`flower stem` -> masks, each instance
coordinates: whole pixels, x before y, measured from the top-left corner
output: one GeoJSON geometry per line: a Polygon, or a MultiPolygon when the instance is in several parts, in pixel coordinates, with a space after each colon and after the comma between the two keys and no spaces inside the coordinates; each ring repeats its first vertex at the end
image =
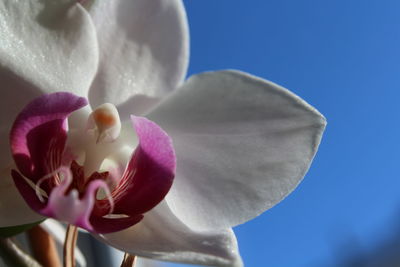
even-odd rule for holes
{"type": "Polygon", "coordinates": [[[68,225],[64,246],[64,259],[63,264],[64,262],[64,267],[75,267],[75,261],[74,252],[77,240],[78,233],[77,228],[76,226],[72,225],[68,225]]]}
{"type": "Polygon", "coordinates": [[[36,260],[45,267],[61,267],[61,264],[54,239],[44,229],[38,225],[32,228],[27,232],[30,245],[33,254],[36,260]]]}
{"type": "Polygon", "coordinates": [[[128,254],[129,253],[125,253],[124,258],[122,262],[120,267],[134,267],[136,263],[136,256],[128,254]]]}
{"type": "Polygon", "coordinates": [[[0,255],[3,260],[7,265],[7,266],[22,267],[41,267],[41,265],[32,258],[25,252],[20,248],[9,238],[0,238],[0,255]]]}

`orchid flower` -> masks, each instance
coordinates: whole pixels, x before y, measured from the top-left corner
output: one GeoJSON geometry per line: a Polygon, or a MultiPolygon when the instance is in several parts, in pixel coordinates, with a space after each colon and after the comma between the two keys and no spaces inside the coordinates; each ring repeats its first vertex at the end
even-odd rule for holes
{"type": "Polygon", "coordinates": [[[50,217],[84,228],[100,240],[127,253],[154,259],[217,266],[242,266],[233,227],[252,219],[282,200],[296,187],[306,173],[317,150],[326,123],[324,118],[317,110],[289,91],[275,84],[239,71],[217,71],[196,75],[184,81],[188,63],[188,25],[181,0],[104,0],[100,1],[46,0],[8,0],[0,2],[0,77],[2,92],[0,111],[1,133],[0,228],[30,223],[50,217]]]}

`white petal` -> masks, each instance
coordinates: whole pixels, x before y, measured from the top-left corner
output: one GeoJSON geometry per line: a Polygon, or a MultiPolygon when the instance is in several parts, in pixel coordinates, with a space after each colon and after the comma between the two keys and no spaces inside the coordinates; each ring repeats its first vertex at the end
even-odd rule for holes
{"type": "Polygon", "coordinates": [[[173,215],[165,202],[161,202],[156,208],[145,214],[143,221],[136,225],[126,230],[102,236],[100,239],[119,249],[134,255],[165,261],[171,261],[194,264],[237,267],[242,265],[238,251],[236,237],[231,229],[211,232],[199,232],[190,229],[186,226],[173,215]]]}
{"type": "Polygon", "coordinates": [[[303,178],[317,150],[325,125],[325,119],[319,112],[289,91],[273,83],[236,71],[222,71],[194,76],[178,91],[152,112],[148,117],[164,128],[173,139],[177,157],[177,172],[172,190],[167,196],[167,200],[174,214],[185,223],[195,229],[205,230],[231,227],[251,219],[273,206],[291,192],[303,178]]]}
{"type": "Polygon", "coordinates": [[[70,91],[82,96],[86,96],[91,82],[97,69],[98,59],[98,50],[95,29],[87,12],[79,5],[64,4],[60,1],[33,1],[18,0],[14,1],[0,1],[0,83],[2,87],[0,102],[0,134],[1,144],[0,167],[4,167],[8,162],[9,158],[8,138],[9,130],[16,116],[27,103],[41,94],[59,91],[70,91]]]}
{"type": "Polygon", "coordinates": [[[158,99],[177,87],[182,81],[185,76],[188,63],[188,28],[185,11],[181,0],[103,0],[94,2],[88,9],[97,28],[100,51],[100,63],[99,72],[90,91],[90,102],[94,106],[107,102],[119,105],[118,109],[124,120],[126,115],[142,113],[155,103],[158,99]]]}
{"type": "Polygon", "coordinates": [[[4,227],[13,226],[32,223],[42,220],[44,218],[29,208],[28,206],[16,188],[13,181],[11,177],[11,167],[1,170],[0,175],[0,227],[4,227]]]}
{"type": "MultiPolygon", "coordinates": [[[[11,124],[10,126],[6,125],[7,126],[0,130],[0,170],[1,172],[1,168],[7,168],[13,164],[13,159],[10,152],[9,135],[10,130],[6,127],[11,127],[11,124]]],[[[10,177],[11,179],[11,171],[8,173],[10,177]]],[[[6,183],[10,182],[13,183],[12,179],[6,183]]],[[[0,122],[1,120],[1,114],[0,116],[0,122]]],[[[1,106],[0,108],[0,113],[1,111],[1,106]]],[[[0,178],[0,184],[1,182],[1,178],[0,178]]],[[[2,128],[1,125],[0,128],[2,128]]]]}
{"type": "Polygon", "coordinates": [[[58,1],[50,0],[36,1],[14,0],[14,1],[0,1],[0,77],[8,79],[2,81],[2,97],[0,103],[9,106],[10,100],[18,105],[27,103],[31,99],[32,94],[47,93],[58,91],[69,91],[85,97],[92,80],[97,69],[98,61],[98,48],[95,29],[88,14],[80,4],[75,4],[76,1],[58,1]],[[12,82],[12,76],[30,83],[29,87],[21,81],[19,84],[12,82]]]}

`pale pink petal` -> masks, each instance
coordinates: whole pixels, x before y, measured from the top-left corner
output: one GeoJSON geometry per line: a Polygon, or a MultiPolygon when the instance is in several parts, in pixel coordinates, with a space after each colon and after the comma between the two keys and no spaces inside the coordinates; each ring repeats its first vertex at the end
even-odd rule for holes
{"type": "Polygon", "coordinates": [[[156,122],[168,132],[173,140],[177,156],[177,174],[172,188],[166,199],[174,214],[181,220],[194,229],[223,229],[248,221],[278,203],[296,187],[306,173],[317,150],[325,125],[325,119],[319,112],[297,96],[276,84],[236,71],[223,71],[197,75],[189,79],[185,85],[150,114],[149,118],[156,122]]]}
{"type": "Polygon", "coordinates": [[[58,185],[53,187],[48,197],[46,196],[39,196],[37,191],[30,186],[24,178],[17,172],[13,170],[12,174],[16,188],[18,188],[19,192],[30,207],[33,210],[44,216],[51,217],[61,221],[76,225],[89,231],[94,231],[95,229],[91,224],[89,220],[92,212],[95,201],[95,194],[98,188],[106,186],[104,182],[99,180],[93,181],[90,185],[83,198],[80,198],[79,194],[75,189],[68,192],[68,188],[72,180],[71,176],[64,174],[64,180],[58,185]]]}
{"type": "Polygon", "coordinates": [[[117,105],[122,117],[126,119],[129,114],[141,114],[155,103],[158,99],[177,87],[182,81],[185,76],[188,63],[189,46],[188,41],[188,28],[185,11],[181,0],[103,0],[94,2],[88,1],[88,8],[97,29],[100,51],[100,67],[90,92],[90,103],[94,106],[107,102],[117,105]]]}
{"type": "Polygon", "coordinates": [[[170,209],[166,203],[162,202],[156,208],[145,214],[144,219],[139,223],[126,230],[110,234],[98,236],[99,239],[123,251],[139,256],[165,261],[170,261],[204,265],[238,267],[243,265],[238,251],[236,237],[231,229],[201,232],[189,228],[171,213],[170,209]]]}
{"type": "Polygon", "coordinates": [[[72,175],[66,171],[64,174],[64,179],[61,184],[53,188],[48,199],[46,206],[44,209],[39,210],[40,213],[46,216],[78,226],[89,231],[95,231],[89,220],[95,203],[97,190],[101,188],[108,188],[104,181],[98,180],[91,181],[82,198],[81,198],[78,191],[74,189],[67,191],[72,181],[72,175]]]}

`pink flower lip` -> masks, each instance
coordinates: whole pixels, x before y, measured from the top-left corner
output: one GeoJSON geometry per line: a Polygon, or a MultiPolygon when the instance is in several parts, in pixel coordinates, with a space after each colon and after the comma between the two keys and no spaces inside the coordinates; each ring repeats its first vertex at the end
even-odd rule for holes
{"type": "Polygon", "coordinates": [[[89,175],[84,173],[84,168],[67,153],[68,149],[67,145],[68,129],[67,119],[72,112],[87,105],[87,99],[65,92],[59,92],[38,97],[25,107],[17,117],[10,133],[10,141],[11,149],[17,169],[11,173],[17,188],[29,206],[40,214],[73,224],[92,232],[99,233],[108,233],[122,230],[135,224],[142,220],[144,213],[152,209],[165,197],[172,185],[176,167],[176,159],[171,139],[159,126],[145,118],[133,116],[130,118],[139,140],[139,144],[133,152],[125,170],[114,188],[110,187],[110,172],[106,171],[99,172],[95,171],[89,175]],[[98,198],[99,189],[103,192],[103,198],[98,198]]]}

